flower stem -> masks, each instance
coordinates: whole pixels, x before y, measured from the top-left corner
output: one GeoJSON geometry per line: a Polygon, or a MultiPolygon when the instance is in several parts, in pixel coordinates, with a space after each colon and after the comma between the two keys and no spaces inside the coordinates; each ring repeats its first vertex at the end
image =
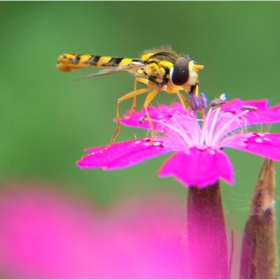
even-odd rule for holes
{"type": "Polygon", "coordinates": [[[278,278],[277,255],[277,249],[274,206],[274,162],[265,158],[255,188],[248,219],[246,223],[245,229],[243,237],[240,274],[240,278],[249,279],[267,279],[278,278]]]}
{"type": "Polygon", "coordinates": [[[188,189],[187,216],[187,234],[188,266],[188,271],[190,271],[190,278],[229,278],[227,243],[225,223],[223,212],[219,182],[217,183],[202,189],[193,186],[188,189]]]}

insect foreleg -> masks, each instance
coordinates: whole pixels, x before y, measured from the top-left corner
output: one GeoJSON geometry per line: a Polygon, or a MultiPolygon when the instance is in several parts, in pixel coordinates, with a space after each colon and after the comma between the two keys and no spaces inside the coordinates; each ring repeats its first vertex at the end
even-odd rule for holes
{"type": "Polygon", "coordinates": [[[186,108],[185,102],[186,103],[190,106],[190,102],[178,91],[180,90],[174,89],[174,92],[177,96],[178,97],[181,104],[184,108],[185,110],[186,108]]]}

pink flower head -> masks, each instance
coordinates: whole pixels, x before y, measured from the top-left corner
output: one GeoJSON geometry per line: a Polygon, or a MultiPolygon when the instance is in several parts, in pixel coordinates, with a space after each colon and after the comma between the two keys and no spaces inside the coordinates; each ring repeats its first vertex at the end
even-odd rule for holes
{"type": "MultiPolygon", "coordinates": [[[[152,120],[157,134],[153,141],[149,138],[135,139],[114,144],[104,153],[105,146],[86,149],[89,153],[76,163],[80,168],[102,168],[107,171],[131,166],[156,156],[171,152],[175,152],[162,166],[159,171],[159,177],[173,176],[185,186],[196,186],[202,188],[212,184],[220,178],[233,185],[233,168],[227,155],[223,152],[223,148],[231,148],[244,151],[275,160],[280,162],[280,134],[276,133],[250,132],[246,130],[250,125],[280,123],[280,104],[273,107],[268,107],[268,100],[261,100],[243,101],[239,99],[234,99],[222,105],[210,108],[200,120],[193,111],[183,108],[180,104],[176,103],[170,106],[163,105],[148,108],[152,120]]],[[[144,120],[145,114],[143,109],[142,112],[135,112],[131,118],[129,111],[121,121],[123,125],[145,129],[150,129],[148,121],[144,120]]]]}
{"type": "Polygon", "coordinates": [[[0,192],[0,214],[1,218],[0,229],[0,262],[1,278],[23,279],[43,279],[47,278],[72,279],[113,279],[158,278],[187,278],[188,272],[186,265],[186,239],[183,235],[184,229],[184,214],[181,210],[181,201],[170,195],[155,194],[149,197],[145,196],[118,201],[105,211],[94,207],[91,203],[72,197],[65,193],[54,191],[58,187],[43,185],[24,185],[12,184],[6,185],[2,184],[0,192]]]}

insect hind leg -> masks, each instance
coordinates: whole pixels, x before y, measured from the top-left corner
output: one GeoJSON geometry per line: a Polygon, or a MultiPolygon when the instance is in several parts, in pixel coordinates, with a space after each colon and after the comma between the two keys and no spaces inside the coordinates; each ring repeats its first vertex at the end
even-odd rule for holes
{"type": "Polygon", "coordinates": [[[128,93],[119,98],[118,98],[116,106],[116,129],[108,145],[105,149],[106,150],[110,147],[115,140],[120,131],[121,126],[120,125],[120,119],[119,104],[123,101],[133,98],[136,98],[136,96],[141,94],[146,93],[154,89],[148,86],[147,88],[138,89],[128,93]]]}

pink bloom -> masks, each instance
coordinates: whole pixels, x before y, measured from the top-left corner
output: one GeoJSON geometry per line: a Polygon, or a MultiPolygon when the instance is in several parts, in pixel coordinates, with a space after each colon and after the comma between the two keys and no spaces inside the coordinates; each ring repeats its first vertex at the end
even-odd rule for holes
{"type": "Polygon", "coordinates": [[[108,209],[101,211],[94,207],[88,202],[84,202],[52,190],[44,185],[44,189],[39,185],[30,186],[2,185],[0,193],[0,214],[1,218],[0,229],[0,267],[1,275],[5,278],[31,278],[35,279],[44,278],[187,278],[186,255],[186,239],[184,233],[184,214],[181,201],[169,195],[164,196],[158,194],[148,197],[127,198],[108,209]]]}
{"type": "MultiPolygon", "coordinates": [[[[194,185],[201,188],[213,184],[220,178],[233,185],[233,168],[227,155],[223,152],[223,148],[231,148],[244,151],[275,160],[280,162],[280,134],[276,133],[247,132],[248,126],[259,124],[270,124],[280,122],[280,105],[268,107],[268,100],[261,100],[243,101],[239,99],[235,99],[220,106],[210,108],[200,120],[193,111],[183,109],[181,105],[176,103],[170,106],[149,107],[149,112],[156,131],[161,135],[156,136],[152,144],[150,138],[135,139],[114,144],[104,153],[103,149],[107,146],[85,149],[90,153],[76,163],[80,168],[102,168],[106,170],[120,169],[131,166],[156,156],[171,152],[175,152],[162,166],[159,172],[159,177],[173,176],[186,187],[194,185]]],[[[148,120],[142,121],[145,114],[143,110],[133,114],[132,119],[129,112],[121,121],[123,125],[145,129],[149,129],[148,120]]]]}

